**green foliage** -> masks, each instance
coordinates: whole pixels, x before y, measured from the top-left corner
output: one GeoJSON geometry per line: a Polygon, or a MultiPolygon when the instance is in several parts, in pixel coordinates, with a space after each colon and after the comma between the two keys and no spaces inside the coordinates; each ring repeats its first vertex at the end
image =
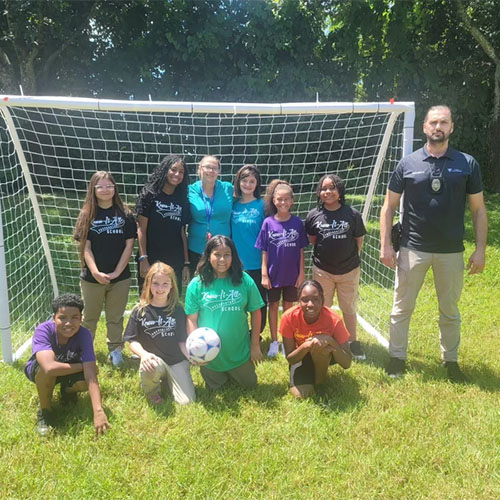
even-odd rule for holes
{"type": "MultiPolygon", "coordinates": [[[[417,106],[416,130],[418,131],[426,108],[441,101],[450,104],[455,112],[456,126],[453,143],[456,147],[474,155],[483,167],[487,186],[496,189],[499,177],[496,162],[490,153],[500,134],[500,125],[491,122],[494,99],[495,65],[467,29],[459,15],[456,0],[416,0],[412,2],[387,0],[326,1],[318,0],[180,0],[158,1],[142,0],[77,2],[28,0],[21,2],[0,0],[0,92],[17,92],[21,83],[26,93],[64,94],[103,97],[165,100],[248,101],[311,101],[319,94],[322,101],[385,100],[392,98],[415,101],[417,106]]],[[[467,0],[464,4],[471,19],[498,54],[500,48],[500,20],[497,1],[467,0]]]]}
{"type": "MultiPolygon", "coordinates": [[[[500,383],[499,336],[500,272],[496,264],[500,257],[500,195],[487,197],[491,228],[486,269],[482,275],[466,276],[461,308],[463,324],[460,362],[471,383],[459,387],[448,382],[439,361],[438,312],[431,274],[425,280],[412,321],[410,333],[409,372],[402,380],[391,380],[382,372],[389,355],[364,332],[360,332],[369,359],[364,363],[354,363],[347,372],[332,366],[325,388],[308,401],[295,401],[288,393],[288,369],[284,357],[258,365],[259,387],[254,391],[242,391],[233,386],[214,395],[205,389],[198,368],[192,369],[198,400],[188,407],[175,407],[170,401],[156,410],[147,405],[140,388],[136,362],[128,358],[123,369],[113,370],[106,361],[105,326],[101,321],[96,339],[104,406],[113,428],[103,437],[94,439],[89,398],[82,394],[74,407],[62,408],[55,396],[56,428],[45,440],[33,432],[38,401],[34,387],[22,373],[23,362],[11,367],[0,363],[0,420],[0,489],[3,498],[134,499],[138,498],[195,499],[366,499],[497,499],[500,495],[500,464],[498,426],[498,388],[500,383]]],[[[473,251],[470,218],[467,222],[466,256],[473,251]]],[[[270,342],[266,333],[264,347],[270,342]]]]}

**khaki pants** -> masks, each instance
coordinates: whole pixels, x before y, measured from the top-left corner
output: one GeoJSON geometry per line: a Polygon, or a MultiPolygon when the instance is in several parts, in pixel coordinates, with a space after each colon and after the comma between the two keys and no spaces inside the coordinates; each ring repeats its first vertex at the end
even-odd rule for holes
{"type": "Polygon", "coordinates": [[[226,372],[218,372],[210,369],[204,366],[199,367],[201,374],[206,384],[207,388],[214,390],[219,389],[231,378],[244,388],[254,388],[257,384],[257,377],[254,365],[251,360],[249,360],[235,369],[229,370],[226,372]]]}
{"type": "Polygon", "coordinates": [[[123,346],[123,316],[128,301],[128,297],[131,279],[129,278],[118,282],[106,285],[98,283],[91,283],[81,279],[80,284],[84,303],[83,320],[82,324],[91,331],[94,337],[103,306],[104,306],[107,330],[107,339],[108,349],[110,352],[115,349],[123,346]]]}
{"type": "Polygon", "coordinates": [[[333,298],[336,290],[339,307],[343,314],[356,314],[360,276],[360,266],[345,274],[337,275],[329,273],[313,265],[312,271],[313,279],[320,283],[324,292],[324,306],[331,307],[333,303],[333,298]]]}
{"type": "Polygon", "coordinates": [[[186,360],[173,365],[168,365],[159,358],[160,362],[153,373],[139,370],[141,381],[141,385],[145,394],[147,395],[160,393],[162,380],[165,382],[176,403],[183,405],[195,401],[195,391],[190,372],[190,363],[186,360]]]}
{"type": "Polygon", "coordinates": [[[410,321],[416,302],[417,297],[428,269],[432,266],[434,277],[434,283],[439,305],[439,322],[442,357],[443,361],[457,361],[461,322],[458,304],[463,286],[463,273],[464,269],[463,252],[453,253],[430,253],[413,250],[402,247],[398,254],[397,271],[393,307],[391,315],[389,352],[391,357],[406,359],[407,355],[408,335],[410,321]]]}

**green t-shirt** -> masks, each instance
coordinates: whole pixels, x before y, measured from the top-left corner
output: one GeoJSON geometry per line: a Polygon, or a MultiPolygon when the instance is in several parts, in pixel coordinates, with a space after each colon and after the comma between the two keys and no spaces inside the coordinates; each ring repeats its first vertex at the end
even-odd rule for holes
{"type": "Polygon", "coordinates": [[[257,287],[251,277],[243,272],[242,284],[234,285],[229,277],[214,280],[210,285],[204,285],[198,277],[193,278],[186,291],[185,310],[186,314],[198,314],[198,327],[209,327],[217,332],[221,340],[221,350],[218,356],[205,366],[215,371],[222,372],[239,367],[250,359],[250,339],[247,313],[260,309],[264,304],[257,287]]]}

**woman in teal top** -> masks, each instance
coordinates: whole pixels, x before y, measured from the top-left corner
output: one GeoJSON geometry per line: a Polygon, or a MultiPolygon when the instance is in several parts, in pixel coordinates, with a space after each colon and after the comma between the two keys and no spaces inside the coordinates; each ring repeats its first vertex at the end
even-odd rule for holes
{"type": "Polygon", "coordinates": [[[221,349],[219,355],[212,361],[200,368],[207,387],[215,390],[220,388],[231,378],[244,387],[254,387],[257,382],[254,364],[263,359],[259,343],[260,321],[260,308],[264,305],[258,290],[252,279],[244,272],[233,242],[229,237],[219,235],[211,238],[208,242],[198,265],[198,276],[191,281],[187,289],[185,307],[188,334],[199,327],[209,327],[217,332],[221,340],[221,349]],[[251,336],[249,333],[247,313],[251,314],[251,336]]]}
{"type": "Polygon", "coordinates": [[[218,180],[220,169],[220,162],[215,156],[204,156],[200,162],[198,168],[198,174],[201,179],[188,187],[188,197],[191,213],[191,221],[189,225],[188,243],[190,267],[192,275],[196,269],[207,242],[212,236],[219,235],[230,236],[231,232],[230,222],[233,199],[233,187],[231,183],[218,180]]]}

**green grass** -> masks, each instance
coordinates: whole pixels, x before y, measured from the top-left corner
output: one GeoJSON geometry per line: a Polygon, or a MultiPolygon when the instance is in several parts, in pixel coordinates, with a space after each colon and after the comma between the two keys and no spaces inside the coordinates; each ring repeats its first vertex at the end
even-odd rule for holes
{"type": "MultiPolygon", "coordinates": [[[[252,392],[231,388],[214,395],[205,390],[198,369],[192,370],[199,400],[188,407],[179,408],[169,403],[157,411],[148,406],[140,390],[136,362],[129,359],[122,370],[112,370],[105,361],[104,332],[100,324],[97,346],[104,403],[113,429],[97,440],[93,436],[92,416],[88,396],[82,396],[76,406],[64,412],[55,402],[60,421],[52,435],[43,440],[33,432],[37,401],[34,387],[22,373],[23,362],[10,367],[0,363],[0,417],[3,424],[0,431],[0,490],[2,498],[125,499],[388,499],[500,499],[500,362],[499,358],[500,296],[500,195],[487,198],[491,225],[486,270],[481,276],[466,276],[461,306],[463,324],[460,362],[471,382],[463,387],[449,383],[440,364],[436,302],[431,275],[427,277],[411,324],[408,374],[401,380],[392,381],[382,371],[389,354],[364,332],[359,335],[366,346],[368,362],[354,364],[347,372],[332,366],[325,390],[308,401],[296,401],[289,396],[287,384],[288,372],[284,358],[258,365],[259,387],[252,392]]],[[[472,251],[471,228],[467,223],[467,255],[472,251]]]]}

